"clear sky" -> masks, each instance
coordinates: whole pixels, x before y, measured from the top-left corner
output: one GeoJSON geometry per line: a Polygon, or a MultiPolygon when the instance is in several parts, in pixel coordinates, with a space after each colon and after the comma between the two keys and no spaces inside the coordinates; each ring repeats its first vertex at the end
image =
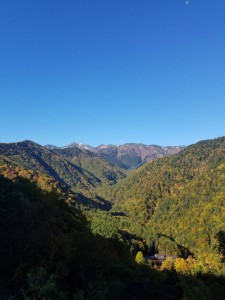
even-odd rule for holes
{"type": "Polygon", "coordinates": [[[202,139],[214,138],[225,134],[225,0],[124,0],[0,0],[0,142],[12,142],[29,139],[41,144],[54,144],[60,146],[76,141],[93,145],[104,144],[120,144],[128,142],[141,142],[147,144],[172,145],[187,145],[202,139]]]}

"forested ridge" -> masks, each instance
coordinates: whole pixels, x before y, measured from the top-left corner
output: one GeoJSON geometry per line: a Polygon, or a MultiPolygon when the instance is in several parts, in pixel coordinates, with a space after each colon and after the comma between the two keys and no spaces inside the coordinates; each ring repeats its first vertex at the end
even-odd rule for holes
{"type": "Polygon", "coordinates": [[[126,177],[124,170],[103,159],[99,158],[97,155],[90,151],[86,150],[80,150],[79,148],[73,147],[74,148],[58,149],[54,149],[53,151],[71,162],[75,165],[81,167],[81,168],[86,170],[101,180],[104,184],[108,184],[110,185],[114,184],[120,180],[121,179],[126,177]]]}
{"type": "MultiPolygon", "coordinates": [[[[225,138],[224,137],[213,140],[202,141],[194,145],[191,145],[181,152],[171,157],[163,158],[147,164],[135,171],[126,179],[122,181],[110,189],[106,189],[101,192],[101,196],[106,199],[114,202],[113,210],[123,212],[137,224],[143,225],[147,235],[160,235],[168,238],[168,242],[173,240],[187,248],[198,257],[210,255],[215,256],[216,241],[215,237],[218,231],[225,229],[225,213],[224,209],[225,193],[225,138]]],[[[171,251],[169,245],[167,251],[171,251]]]]}
{"type": "Polygon", "coordinates": [[[50,175],[74,191],[79,192],[87,192],[101,185],[108,185],[116,183],[120,179],[126,176],[122,171],[109,163],[93,155],[92,153],[75,148],[71,149],[58,149],[50,150],[31,141],[22,141],[24,142],[12,143],[0,143],[0,154],[11,161],[12,163],[17,164],[27,169],[29,169],[50,175]]]}

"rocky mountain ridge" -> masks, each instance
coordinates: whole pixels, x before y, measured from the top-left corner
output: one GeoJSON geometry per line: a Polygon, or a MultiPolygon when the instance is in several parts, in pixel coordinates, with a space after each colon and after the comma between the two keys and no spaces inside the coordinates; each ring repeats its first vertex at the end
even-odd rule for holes
{"type": "Polygon", "coordinates": [[[88,150],[96,155],[100,158],[105,160],[125,170],[130,169],[135,169],[148,162],[156,159],[161,157],[168,156],[175,154],[183,150],[186,146],[169,146],[147,145],[139,143],[129,143],[118,146],[114,145],[106,145],[102,144],[96,147],[93,147],[87,144],[84,144],[75,142],[65,146],[61,147],[57,147],[52,145],[46,145],[46,148],[51,149],[61,149],[78,148],[82,150],[88,150]]]}

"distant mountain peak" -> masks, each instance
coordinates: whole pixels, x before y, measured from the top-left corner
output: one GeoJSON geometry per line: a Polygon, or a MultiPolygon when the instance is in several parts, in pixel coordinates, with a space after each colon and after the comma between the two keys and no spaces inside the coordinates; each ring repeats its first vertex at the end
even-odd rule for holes
{"type": "Polygon", "coordinates": [[[78,142],[74,142],[70,144],[59,148],[64,149],[69,148],[73,148],[75,147],[80,149],[91,150],[93,147],[87,144],[85,144],[78,142]]]}
{"type": "Polygon", "coordinates": [[[34,142],[30,140],[24,140],[22,141],[10,143],[0,143],[0,144],[11,145],[26,145],[41,146],[35,142],[34,142]]]}

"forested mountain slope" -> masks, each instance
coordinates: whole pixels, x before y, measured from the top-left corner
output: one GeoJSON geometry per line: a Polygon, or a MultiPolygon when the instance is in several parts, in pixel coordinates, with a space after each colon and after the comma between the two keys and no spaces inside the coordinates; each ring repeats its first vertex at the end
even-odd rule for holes
{"type": "Polygon", "coordinates": [[[55,193],[43,192],[33,183],[28,180],[17,177],[14,181],[4,178],[0,175],[0,259],[0,291],[1,299],[16,299],[20,300],[29,299],[45,299],[58,300],[81,299],[85,300],[116,299],[126,300],[131,299],[180,299],[184,293],[175,283],[183,278],[164,273],[164,277],[157,271],[139,266],[132,261],[124,243],[115,238],[106,239],[92,233],[86,219],[80,211],[71,208],[55,193]],[[168,288],[171,292],[168,298],[168,288]]]}
{"type": "Polygon", "coordinates": [[[73,154],[72,157],[68,154],[69,150],[60,150],[56,153],[57,150],[52,151],[33,142],[29,141],[23,141],[25,142],[12,143],[8,144],[4,143],[0,143],[0,154],[12,162],[28,169],[34,170],[49,175],[69,187],[78,192],[91,190],[102,184],[110,184],[115,183],[118,179],[126,177],[123,173],[107,163],[108,162],[103,161],[98,158],[93,158],[93,163],[91,154],[86,154],[82,152],[78,153],[79,149],[72,149],[73,154]],[[80,166],[81,165],[88,168],[92,173],[80,166]],[[98,165],[98,169],[94,167],[98,165]]]}
{"type": "Polygon", "coordinates": [[[211,274],[201,274],[201,276],[192,276],[188,273],[163,271],[157,271],[150,267],[132,261],[126,242],[116,236],[105,238],[91,232],[91,228],[83,214],[78,210],[69,208],[59,194],[39,190],[36,185],[28,180],[18,177],[11,180],[5,178],[0,175],[0,274],[1,278],[0,285],[0,294],[2,299],[7,300],[41,299],[68,300],[73,299],[92,300],[139,300],[160,299],[164,300],[193,299],[224,299],[224,277],[211,274]]]}
{"type": "Polygon", "coordinates": [[[1,155],[0,156],[0,175],[2,175],[6,178],[13,180],[17,178],[17,177],[21,177],[29,180],[32,182],[37,184],[39,188],[50,192],[54,192],[63,193],[68,191],[68,189],[62,184],[54,178],[48,175],[49,174],[44,174],[38,171],[36,171],[24,168],[11,160],[9,157],[5,157],[1,155]]]}
{"type": "Polygon", "coordinates": [[[75,165],[80,167],[86,170],[98,178],[105,184],[114,184],[120,180],[121,179],[125,178],[126,176],[123,170],[117,167],[111,163],[106,161],[105,160],[100,158],[94,153],[88,150],[82,149],[82,150],[76,147],[70,147],[72,148],[58,149],[57,149],[52,150],[60,156],[65,158],[75,165]]]}
{"type": "Polygon", "coordinates": [[[162,234],[182,245],[188,248],[197,255],[201,256],[205,253],[211,253],[215,247],[215,236],[218,231],[225,230],[225,138],[223,137],[214,140],[202,141],[187,148],[174,156],[163,158],[147,164],[135,171],[127,178],[113,187],[102,192],[101,195],[106,199],[114,202],[114,210],[124,212],[137,223],[145,224],[149,232],[156,234],[162,234]]]}
{"type": "Polygon", "coordinates": [[[117,274],[121,269],[118,256],[114,254],[115,250],[111,242],[104,241],[93,236],[88,227],[84,216],[77,209],[72,209],[66,205],[56,193],[50,193],[39,190],[34,183],[18,177],[13,181],[4,178],[0,175],[0,236],[1,240],[0,249],[0,272],[1,276],[0,289],[1,299],[72,299],[74,294],[78,293],[79,289],[83,290],[88,294],[94,293],[95,287],[89,288],[89,281],[93,280],[99,287],[104,280],[107,281],[110,272],[117,274]],[[98,269],[101,270],[98,274],[98,269]]]}

